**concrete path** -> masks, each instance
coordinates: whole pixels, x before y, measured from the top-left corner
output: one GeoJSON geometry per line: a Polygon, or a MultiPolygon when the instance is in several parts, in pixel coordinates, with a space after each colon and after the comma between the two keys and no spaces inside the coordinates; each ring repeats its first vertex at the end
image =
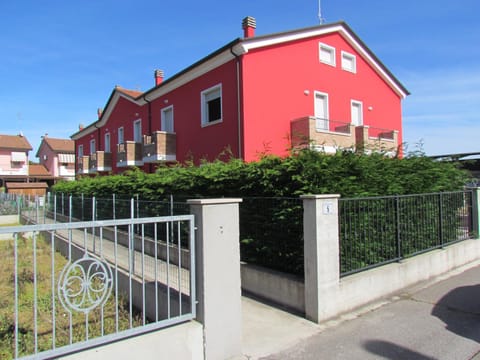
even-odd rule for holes
{"type": "Polygon", "coordinates": [[[280,310],[269,307],[247,298],[243,300],[244,324],[243,352],[246,359],[407,359],[420,360],[443,359],[475,359],[480,360],[480,262],[474,267],[461,269],[430,282],[406,290],[389,299],[375,303],[358,311],[319,325],[280,310]]]}

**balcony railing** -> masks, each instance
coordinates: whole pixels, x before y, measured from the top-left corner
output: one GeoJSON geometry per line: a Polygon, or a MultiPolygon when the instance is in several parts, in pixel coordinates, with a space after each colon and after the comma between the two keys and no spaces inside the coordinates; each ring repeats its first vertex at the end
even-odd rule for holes
{"type": "Polygon", "coordinates": [[[143,159],[142,147],[142,143],[138,142],[130,141],[125,142],[117,145],[117,167],[136,166],[141,166],[144,164],[143,159]]]}
{"type": "Polygon", "coordinates": [[[90,167],[89,164],[89,156],[82,156],[78,157],[78,174],[88,174],[89,172],[90,167]]]}
{"type": "Polygon", "coordinates": [[[111,171],[112,169],[112,157],[110,152],[100,151],[98,151],[90,155],[90,171],[94,173],[96,172],[100,172],[111,171]]]}
{"type": "Polygon", "coordinates": [[[148,163],[156,162],[175,161],[176,159],[176,133],[169,133],[162,131],[157,131],[152,133],[152,135],[144,135],[143,140],[143,162],[148,163]]]}
{"type": "Polygon", "coordinates": [[[311,148],[330,153],[334,153],[339,149],[349,149],[368,152],[375,151],[380,151],[388,153],[396,151],[398,146],[398,131],[394,130],[381,129],[364,125],[360,126],[356,126],[350,123],[342,122],[334,120],[318,118],[310,116],[291,121],[291,141],[293,149],[311,148]]]}

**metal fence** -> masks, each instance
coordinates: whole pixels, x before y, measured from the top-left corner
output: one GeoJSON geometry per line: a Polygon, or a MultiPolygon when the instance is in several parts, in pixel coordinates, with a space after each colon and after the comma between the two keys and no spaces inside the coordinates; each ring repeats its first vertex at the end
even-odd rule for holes
{"type": "Polygon", "coordinates": [[[472,192],[468,191],[413,195],[346,199],[339,199],[340,245],[341,256],[340,261],[340,270],[342,275],[346,275],[405,258],[459,241],[468,239],[473,237],[472,201],[472,192]]]}
{"type": "Polygon", "coordinates": [[[114,194],[109,198],[88,197],[83,195],[77,196],[73,196],[61,193],[57,194],[49,193],[45,199],[47,208],[54,216],[56,220],[68,219],[70,221],[86,221],[108,219],[137,218],[143,217],[162,216],[184,215],[189,214],[189,207],[185,201],[174,201],[173,196],[160,201],[141,200],[137,194],[131,198],[119,197],[114,194]]]}
{"type": "Polygon", "coordinates": [[[277,198],[255,197],[245,197],[241,203],[239,209],[240,218],[241,260],[249,263],[263,266],[303,277],[304,248],[303,243],[303,206],[301,198],[277,198]]]}
{"type": "Polygon", "coordinates": [[[22,212],[23,219],[33,215],[32,223],[41,218],[41,224],[0,227],[0,253],[3,259],[0,266],[0,358],[56,357],[71,352],[189,320],[195,317],[194,225],[193,215],[137,218],[66,223],[55,222],[47,215],[49,204],[22,212]]]}

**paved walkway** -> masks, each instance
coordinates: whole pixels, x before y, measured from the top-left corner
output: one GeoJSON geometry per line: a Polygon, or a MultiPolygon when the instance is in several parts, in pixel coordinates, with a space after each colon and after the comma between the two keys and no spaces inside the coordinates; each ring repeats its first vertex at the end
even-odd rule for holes
{"type": "Polygon", "coordinates": [[[243,349],[244,359],[330,359],[403,359],[424,360],[439,359],[480,360],[480,261],[473,267],[465,267],[428,283],[423,283],[415,287],[407,289],[390,298],[373,304],[358,311],[319,325],[310,322],[304,319],[246,298],[243,302],[244,328],[243,349]]]}

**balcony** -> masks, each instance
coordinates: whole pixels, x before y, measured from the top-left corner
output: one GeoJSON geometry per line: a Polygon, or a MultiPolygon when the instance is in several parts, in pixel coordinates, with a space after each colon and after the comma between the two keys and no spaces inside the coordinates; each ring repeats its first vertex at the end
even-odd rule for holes
{"type": "Polygon", "coordinates": [[[379,151],[384,152],[389,155],[394,155],[398,146],[398,131],[394,130],[380,129],[364,125],[360,126],[356,126],[350,123],[341,122],[328,119],[323,119],[312,117],[305,117],[291,121],[291,135],[292,149],[297,150],[304,148],[311,148],[331,154],[335,153],[338,149],[350,149],[358,151],[363,151],[367,153],[379,151]]]}
{"type": "Polygon", "coordinates": [[[92,173],[103,172],[107,172],[112,170],[112,154],[109,152],[100,151],[96,151],[96,152],[90,155],[90,172],[92,173]]]}
{"type": "Polygon", "coordinates": [[[137,166],[141,166],[144,164],[143,160],[142,147],[142,143],[138,142],[130,141],[126,141],[123,143],[117,145],[117,167],[137,166]]]}
{"type": "Polygon", "coordinates": [[[79,156],[78,159],[78,174],[89,174],[89,168],[90,170],[89,163],[89,156],[79,156]]]}
{"type": "Polygon", "coordinates": [[[176,133],[169,133],[162,131],[157,131],[152,133],[152,135],[144,135],[143,140],[143,162],[148,163],[152,163],[172,161],[176,161],[176,133]]]}

